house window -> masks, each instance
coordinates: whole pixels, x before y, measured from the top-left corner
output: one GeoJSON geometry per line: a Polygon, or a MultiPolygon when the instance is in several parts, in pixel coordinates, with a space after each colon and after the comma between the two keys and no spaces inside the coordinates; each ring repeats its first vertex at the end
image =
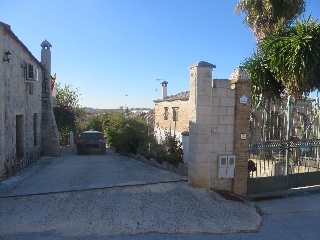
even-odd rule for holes
{"type": "Polygon", "coordinates": [[[168,107],[164,107],[164,120],[168,120],[169,112],[168,111],[168,107]]]}
{"type": "Polygon", "coordinates": [[[29,94],[32,95],[33,95],[34,91],[34,84],[32,84],[28,83],[29,90],[29,94]]]}
{"type": "Polygon", "coordinates": [[[171,108],[173,109],[173,121],[178,121],[178,115],[179,109],[180,108],[176,107],[171,108]]]}
{"type": "Polygon", "coordinates": [[[23,115],[17,115],[16,118],[16,151],[17,157],[18,159],[23,157],[24,155],[23,138],[23,115]]]}
{"type": "Polygon", "coordinates": [[[37,113],[34,113],[33,118],[33,132],[34,142],[34,146],[36,146],[38,141],[37,136],[37,113]]]}
{"type": "Polygon", "coordinates": [[[27,63],[26,70],[26,80],[27,82],[31,82],[38,81],[38,69],[36,65],[28,64],[27,63]]]}

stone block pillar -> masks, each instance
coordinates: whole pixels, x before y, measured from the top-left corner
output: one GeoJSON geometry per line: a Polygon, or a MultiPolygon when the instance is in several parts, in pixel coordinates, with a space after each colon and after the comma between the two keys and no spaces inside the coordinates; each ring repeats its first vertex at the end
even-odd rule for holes
{"type": "Polygon", "coordinates": [[[233,192],[237,194],[246,194],[247,190],[248,167],[249,151],[249,141],[250,121],[251,99],[251,92],[252,82],[251,80],[243,68],[239,67],[235,71],[230,78],[231,82],[231,86],[235,91],[235,124],[234,147],[234,154],[236,155],[235,172],[235,176],[233,182],[233,192]]]}
{"type": "Polygon", "coordinates": [[[190,67],[190,91],[189,104],[190,108],[189,119],[189,144],[188,181],[191,186],[199,188],[210,188],[210,156],[212,144],[211,143],[211,131],[212,101],[212,70],[215,66],[206,62],[202,61],[195,64],[190,67]]]}

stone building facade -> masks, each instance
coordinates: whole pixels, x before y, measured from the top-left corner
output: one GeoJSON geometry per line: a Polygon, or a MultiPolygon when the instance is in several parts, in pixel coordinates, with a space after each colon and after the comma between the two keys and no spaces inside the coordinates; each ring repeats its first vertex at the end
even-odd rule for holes
{"type": "Polygon", "coordinates": [[[51,54],[50,49],[51,45],[45,40],[41,45],[42,49],[41,62],[37,60],[23,43],[18,38],[12,31],[10,26],[4,23],[0,22],[0,52],[1,56],[0,73],[0,180],[9,176],[30,164],[40,158],[41,155],[55,156],[59,156],[60,152],[59,136],[52,109],[50,84],[51,80],[51,54]]]}
{"type": "Polygon", "coordinates": [[[165,132],[171,132],[172,135],[176,133],[176,136],[180,137],[181,133],[189,131],[189,123],[188,125],[189,117],[189,101],[188,103],[189,96],[189,92],[185,92],[167,97],[153,101],[155,102],[155,128],[157,139],[163,139],[165,132]]]}
{"type": "Polygon", "coordinates": [[[237,68],[229,79],[212,79],[212,71],[215,66],[206,62],[202,61],[195,64],[190,67],[190,91],[185,93],[175,95],[168,97],[165,94],[162,99],[155,101],[155,130],[157,138],[162,137],[160,133],[175,125],[175,130],[181,133],[185,131],[189,131],[189,136],[186,145],[183,141],[184,151],[188,157],[188,181],[191,186],[202,188],[227,190],[240,194],[245,194],[247,189],[248,164],[249,152],[248,148],[249,144],[249,124],[250,110],[251,106],[248,100],[251,96],[251,81],[242,68],[237,68]],[[166,108],[169,109],[179,108],[179,115],[178,120],[175,124],[171,119],[165,120],[166,114],[166,108]]]}

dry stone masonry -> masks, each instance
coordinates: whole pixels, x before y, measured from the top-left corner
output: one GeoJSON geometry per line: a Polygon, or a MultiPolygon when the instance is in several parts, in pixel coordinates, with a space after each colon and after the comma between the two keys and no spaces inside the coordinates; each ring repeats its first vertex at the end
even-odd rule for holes
{"type": "Polygon", "coordinates": [[[51,99],[50,79],[51,61],[50,44],[45,40],[42,45],[43,49],[41,63],[36,59],[28,49],[11,30],[10,26],[4,23],[0,22],[0,107],[0,180],[9,176],[35,161],[42,155],[59,156],[59,136],[53,114],[51,99]],[[9,61],[4,61],[3,56],[8,51],[12,54],[9,61]]]}

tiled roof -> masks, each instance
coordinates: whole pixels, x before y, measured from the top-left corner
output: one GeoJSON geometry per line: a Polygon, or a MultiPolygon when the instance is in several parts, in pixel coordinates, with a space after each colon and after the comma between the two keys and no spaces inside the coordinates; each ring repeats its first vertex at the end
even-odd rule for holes
{"type": "Polygon", "coordinates": [[[189,99],[190,92],[188,91],[184,92],[182,92],[174,95],[168,96],[168,97],[164,99],[159,99],[153,101],[155,102],[171,101],[181,100],[179,101],[188,101],[189,99]]]}

